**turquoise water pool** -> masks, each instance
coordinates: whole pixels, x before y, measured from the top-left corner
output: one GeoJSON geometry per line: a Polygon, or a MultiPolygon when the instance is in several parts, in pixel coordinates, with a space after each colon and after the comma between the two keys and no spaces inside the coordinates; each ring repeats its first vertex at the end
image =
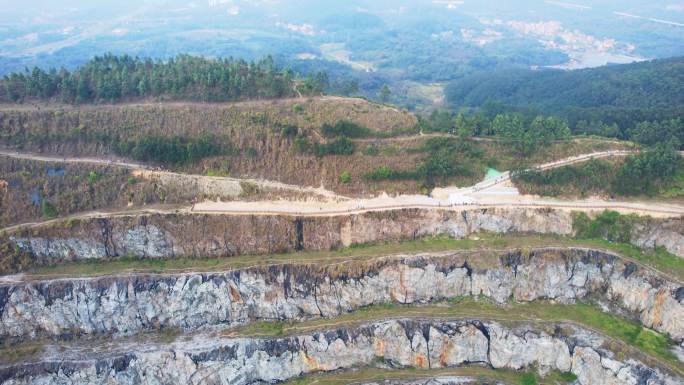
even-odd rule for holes
{"type": "Polygon", "coordinates": [[[496,178],[502,175],[503,175],[503,173],[497,170],[492,168],[488,168],[487,171],[485,178],[485,180],[495,179],[496,178]]]}

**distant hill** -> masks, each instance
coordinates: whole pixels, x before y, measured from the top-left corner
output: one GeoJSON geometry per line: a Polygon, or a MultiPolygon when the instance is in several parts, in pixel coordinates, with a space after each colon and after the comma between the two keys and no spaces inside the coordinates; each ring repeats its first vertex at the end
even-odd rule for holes
{"type": "Polygon", "coordinates": [[[549,112],[560,112],[572,109],[590,109],[603,108],[639,110],[648,109],[664,109],[684,105],[684,56],[625,65],[608,66],[599,68],[574,71],[544,70],[517,70],[494,72],[483,72],[454,81],[447,86],[446,92],[447,100],[451,105],[461,107],[481,107],[489,101],[494,101],[509,106],[532,108],[549,112]]]}
{"type": "Polygon", "coordinates": [[[29,71],[9,74],[0,79],[0,102],[44,101],[80,104],[84,103],[121,102],[147,99],[204,101],[211,102],[282,98],[303,95],[319,95],[327,88],[328,76],[322,73],[301,80],[291,71],[277,68],[271,56],[255,62],[231,59],[211,59],[187,55],[182,55],[166,60],[143,59],[126,55],[118,56],[108,54],[101,57],[96,57],[71,72],[65,69],[44,70],[36,67],[29,71]]]}

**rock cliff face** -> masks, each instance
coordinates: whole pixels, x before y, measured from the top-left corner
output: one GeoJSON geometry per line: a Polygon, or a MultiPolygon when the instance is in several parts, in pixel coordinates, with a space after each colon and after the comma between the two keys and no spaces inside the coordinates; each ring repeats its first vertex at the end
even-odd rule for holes
{"type": "Polygon", "coordinates": [[[364,306],[388,303],[421,303],[465,296],[484,296],[499,302],[551,299],[565,304],[590,295],[638,319],[646,326],[667,334],[680,343],[684,338],[684,288],[651,271],[607,253],[580,249],[538,249],[527,254],[516,251],[493,254],[463,252],[412,256],[397,256],[325,266],[313,265],[282,265],[251,268],[227,272],[160,275],[131,275],[85,279],[69,279],[0,286],[0,339],[24,339],[44,336],[69,338],[75,335],[100,333],[126,335],[169,327],[193,330],[210,325],[234,325],[256,320],[300,320],[315,317],[334,317],[364,306]]]}
{"type": "Polygon", "coordinates": [[[633,230],[631,242],[638,247],[649,249],[657,247],[663,247],[671,253],[684,258],[684,219],[677,220],[670,220],[662,221],[650,220],[637,224],[633,230]]]}
{"type": "MultiPolygon", "coordinates": [[[[524,233],[572,235],[572,214],[561,210],[539,209],[487,209],[456,212],[450,211],[407,209],[387,212],[376,212],[347,216],[298,218],[283,216],[186,215],[182,214],[126,216],[75,221],[17,232],[7,237],[5,241],[17,246],[33,255],[35,266],[68,261],[122,257],[151,258],[166,258],[186,256],[199,258],[312,250],[327,250],[337,247],[381,241],[399,241],[423,236],[444,235],[461,238],[484,231],[498,234],[524,233]]],[[[663,246],[684,257],[684,222],[673,220],[667,221],[651,220],[634,229],[635,243],[645,247],[663,246]]]]}
{"type": "Polygon", "coordinates": [[[682,382],[655,369],[649,368],[634,360],[618,360],[613,353],[603,347],[605,341],[600,336],[565,324],[551,325],[549,330],[532,325],[504,326],[495,322],[475,320],[438,321],[391,320],[353,328],[347,328],[277,339],[246,338],[238,339],[225,338],[194,340],[165,345],[140,347],[125,353],[112,353],[104,357],[83,357],[71,352],[63,353],[53,361],[47,358],[43,361],[0,369],[0,381],[6,385],[35,384],[91,384],[95,383],[120,384],[222,384],[242,385],[283,381],[307,373],[376,365],[392,367],[444,368],[466,365],[483,365],[497,369],[503,368],[516,370],[535,367],[542,373],[552,370],[570,371],[577,375],[579,383],[585,385],[610,384],[677,384],[682,382]]]}

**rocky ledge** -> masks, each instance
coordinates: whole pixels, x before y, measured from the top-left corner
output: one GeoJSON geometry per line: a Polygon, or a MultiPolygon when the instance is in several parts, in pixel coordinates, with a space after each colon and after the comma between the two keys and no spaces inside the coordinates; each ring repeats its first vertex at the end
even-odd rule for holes
{"type": "Polygon", "coordinates": [[[188,331],[211,325],[235,325],[257,320],[301,320],[314,317],[333,317],[368,305],[389,303],[423,303],[465,296],[485,296],[499,303],[548,299],[567,304],[591,296],[612,308],[641,321],[643,325],[667,334],[680,343],[684,340],[684,287],[651,270],[609,253],[585,249],[564,249],[548,248],[529,251],[469,252],[434,253],[406,256],[395,256],[330,265],[289,264],[255,267],[225,272],[154,275],[132,275],[30,282],[0,286],[0,340],[20,340],[39,337],[73,338],[79,335],[102,334],[129,335],[149,330],[180,328],[188,331]]]}
{"type": "Polygon", "coordinates": [[[542,374],[552,370],[575,373],[579,385],[634,384],[681,384],[683,380],[656,368],[650,368],[635,359],[618,358],[614,351],[605,348],[607,341],[597,334],[564,323],[542,326],[523,324],[507,326],[494,322],[475,320],[441,321],[389,320],[358,327],[338,329],[285,338],[194,339],[167,345],[139,347],[124,353],[112,352],[105,357],[83,357],[83,353],[64,352],[54,357],[46,357],[41,361],[0,368],[0,382],[5,385],[42,384],[168,384],[227,384],[240,385],[281,382],[304,374],[371,366],[390,368],[414,367],[430,369],[477,365],[498,369],[519,370],[537,368],[542,374]]]}
{"type": "MultiPolygon", "coordinates": [[[[119,257],[154,258],[193,257],[197,258],[220,257],[250,254],[280,253],[305,250],[329,250],[337,247],[374,242],[399,241],[426,236],[447,235],[458,239],[482,232],[501,233],[573,235],[573,214],[567,211],[548,209],[497,208],[459,211],[410,209],[330,217],[299,218],[284,216],[157,214],[74,220],[15,231],[0,239],[0,243],[7,242],[10,250],[16,247],[31,255],[30,266],[36,266],[71,261],[115,258],[119,257]]],[[[664,247],[670,252],[684,257],[684,220],[643,219],[633,230],[632,243],[645,248],[664,247]]]]}

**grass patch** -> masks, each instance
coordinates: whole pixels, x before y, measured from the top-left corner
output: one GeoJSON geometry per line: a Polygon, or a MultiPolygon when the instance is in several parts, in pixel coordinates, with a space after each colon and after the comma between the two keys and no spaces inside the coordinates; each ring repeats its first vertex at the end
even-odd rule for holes
{"type": "Polygon", "coordinates": [[[340,372],[311,374],[293,379],[284,383],[284,385],[307,385],[311,384],[322,385],[343,385],[376,382],[386,380],[414,380],[424,378],[432,378],[449,376],[470,377],[485,382],[503,382],[509,384],[526,384],[525,378],[534,378],[533,384],[554,385],[560,385],[573,382],[565,379],[564,374],[557,371],[552,371],[543,378],[539,377],[536,373],[523,371],[519,372],[505,369],[494,369],[479,367],[463,367],[461,368],[420,370],[412,368],[392,369],[365,368],[340,372]]]}

